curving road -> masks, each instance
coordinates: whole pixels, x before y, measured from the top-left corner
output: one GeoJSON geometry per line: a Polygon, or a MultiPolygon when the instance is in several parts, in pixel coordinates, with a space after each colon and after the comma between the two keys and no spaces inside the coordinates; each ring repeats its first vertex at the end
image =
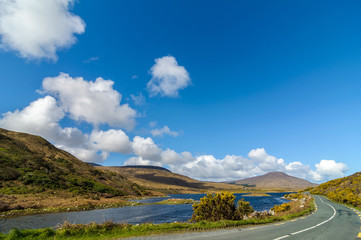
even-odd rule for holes
{"type": "Polygon", "coordinates": [[[213,240],[224,239],[271,240],[279,240],[283,239],[288,240],[306,240],[304,239],[311,240],[336,240],[361,239],[361,213],[353,209],[347,207],[343,205],[331,202],[327,198],[320,196],[314,196],[315,198],[317,207],[314,213],[308,216],[295,219],[290,221],[261,226],[224,230],[220,230],[197,233],[194,232],[190,233],[177,234],[158,236],[131,238],[133,239],[142,240],[167,239],[178,240],[202,239],[213,240]]]}

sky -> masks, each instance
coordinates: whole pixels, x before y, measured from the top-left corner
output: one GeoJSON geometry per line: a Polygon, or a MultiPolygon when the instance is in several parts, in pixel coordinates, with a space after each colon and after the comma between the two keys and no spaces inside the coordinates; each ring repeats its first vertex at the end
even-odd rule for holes
{"type": "Polygon", "coordinates": [[[40,135],[58,147],[67,151],[85,162],[94,162],[108,166],[135,165],[158,165],[199,180],[226,181],[261,175],[273,171],[280,171],[318,183],[360,172],[361,94],[361,22],[359,1],[266,1],[156,0],[152,1],[38,0],[0,0],[0,128],[40,135]]]}

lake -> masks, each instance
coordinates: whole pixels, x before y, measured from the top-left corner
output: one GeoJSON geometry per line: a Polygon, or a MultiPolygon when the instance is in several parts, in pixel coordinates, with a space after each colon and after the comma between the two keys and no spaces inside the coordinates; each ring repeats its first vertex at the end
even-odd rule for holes
{"type": "MultiPolygon", "coordinates": [[[[83,224],[92,222],[101,223],[111,219],[114,222],[121,222],[134,224],[150,222],[155,224],[160,223],[179,221],[179,222],[186,221],[191,218],[193,211],[191,203],[184,205],[155,205],[133,206],[119,208],[101,209],[85,211],[41,214],[0,219],[0,231],[4,233],[9,232],[12,228],[25,229],[34,229],[39,228],[54,227],[66,221],[73,223],[81,223],[83,224]]],[[[245,194],[235,194],[236,198],[236,202],[242,198],[246,201],[249,201],[253,208],[258,211],[268,210],[274,206],[289,201],[281,198],[285,193],[269,193],[270,196],[266,197],[252,197],[242,196],[245,194]]],[[[144,203],[153,203],[161,201],[165,199],[172,198],[193,199],[198,200],[206,195],[204,194],[170,194],[169,197],[145,198],[147,199],[134,200],[135,202],[144,203]]]]}

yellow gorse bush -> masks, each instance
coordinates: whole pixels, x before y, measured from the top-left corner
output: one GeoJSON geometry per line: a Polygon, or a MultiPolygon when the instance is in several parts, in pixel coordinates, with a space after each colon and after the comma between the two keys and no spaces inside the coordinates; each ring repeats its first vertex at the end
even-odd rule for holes
{"type": "Polygon", "coordinates": [[[236,208],[235,201],[235,197],[232,193],[228,192],[223,192],[214,194],[209,193],[205,197],[201,198],[199,203],[195,203],[193,206],[194,211],[192,217],[192,221],[197,222],[204,220],[207,221],[233,220],[237,220],[242,219],[244,215],[251,213],[253,209],[248,202],[243,201],[243,199],[238,202],[238,209],[236,208]]]}
{"type": "Polygon", "coordinates": [[[276,205],[270,210],[272,210],[276,213],[280,212],[284,212],[290,210],[291,208],[290,204],[286,203],[284,203],[280,205],[276,205]]]}

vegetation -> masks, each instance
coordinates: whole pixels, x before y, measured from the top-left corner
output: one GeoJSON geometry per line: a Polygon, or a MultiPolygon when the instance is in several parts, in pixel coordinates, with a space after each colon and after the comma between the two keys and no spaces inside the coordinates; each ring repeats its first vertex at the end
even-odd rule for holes
{"type": "Polygon", "coordinates": [[[249,214],[253,212],[253,209],[249,202],[245,201],[244,200],[244,199],[240,200],[239,200],[237,204],[238,205],[237,214],[239,216],[242,218],[244,216],[249,214]]]}
{"type": "Polygon", "coordinates": [[[66,203],[72,198],[79,202],[74,207],[90,205],[90,204],[101,205],[105,203],[116,204],[115,200],[110,203],[107,199],[125,196],[144,196],[150,194],[148,190],[130,181],[118,173],[103,170],[99,170],[77,159],[70,154],[55,147],[41,137],[36,136],[23,133],[18,133],[0,129],[0,213],[12,210],[19,212],[23,209],[57,208],[60,209],[66,207],[66,203]],[[100,202],[98,203],[89,200],[96,200],[100,202]],[[51,198],[53,201],[46,200],[51,198]]]}
{"type": "Polygon", "coordinates": [[[313,189],[315,188],[313,187],[308,187],[304,189],[299,191],[299,193],[307,192],[312,190],[313,189]]]}
{"type": "Polygon", "coordinates": [[[238,201],[238,209],[236,208],[235,201],[235,197],[232,193],[226,192],[212,194],[208,193],[205,197],[201,198],[199,203],[195,203],[193,206],[194,212],[192,216],[192,221],[196,222],[203,221],[209,221],[232,220],[237,220],[242,219],[244,215],[252,212],[253,210],[249,203],[242,200],[238,201]]]}
{"type": "Polygon", "coordinates": [[[191,204],[195,203],[195,200],[191,199],[186,199],[170,198],[172,199],[167,199],[159,202],[153,203],[156,204],[172,205],[185,204],[191,204]]]}
{"type": "Polygon", "coordinates": [[[0,240],[11,240],[40,239],[38,240],[53,239],[59,240],[66,239],[81,239],[85,240],[96,239],[110,239],[131,237],[140,236],[145,236],[153,234],[160,234],[181,232],[188,231],[200,231],[212,229],[241,227],[242,226],[263,224],[286,220],[302,216],[308,214],[314,210],[314,206],[312,201],[308,201],[305,208],[296,212],[285,212],[281,214],[264,218],[253,218],[245,220],[223,220],[215,222],[205,221],[201,221],[194,223],[187,222],[179,223],[175,223],[153,224],[149,223],[137,225],[123,224],[119,223],[107,222],[100,224],[91,223],[89,224],[73,224],[66,222],[55,230],[50,228],[33,230],[23,230],[13,229],[7,234],[0,234],[0,240]]]}
{"type": "Polygon", "coordinates": [[[359,172],[347,177],[337,179],[326,182],[311,190],[310,189],[310,193],[315,194],[323,195],[334,201],[341,203],[350,205],[356,207],[361,207],[361,173],[359,172]]]}
{"type": "Polygon", "coordinates": [[[276,205],[272,208],[270,209],[273,211],[275,211],[275,213],[284,212],[285,212],[291,209],[291,205],[287,203],[284,203],[280,205],[276,205]]]}
{"type": "Polygon", "coordinates": [[[292,199],[301,199],[305,197],[300,193],[291,193],[289,194],[284,195],[284,198],[287,199],[291,200],[292,199]]]}

